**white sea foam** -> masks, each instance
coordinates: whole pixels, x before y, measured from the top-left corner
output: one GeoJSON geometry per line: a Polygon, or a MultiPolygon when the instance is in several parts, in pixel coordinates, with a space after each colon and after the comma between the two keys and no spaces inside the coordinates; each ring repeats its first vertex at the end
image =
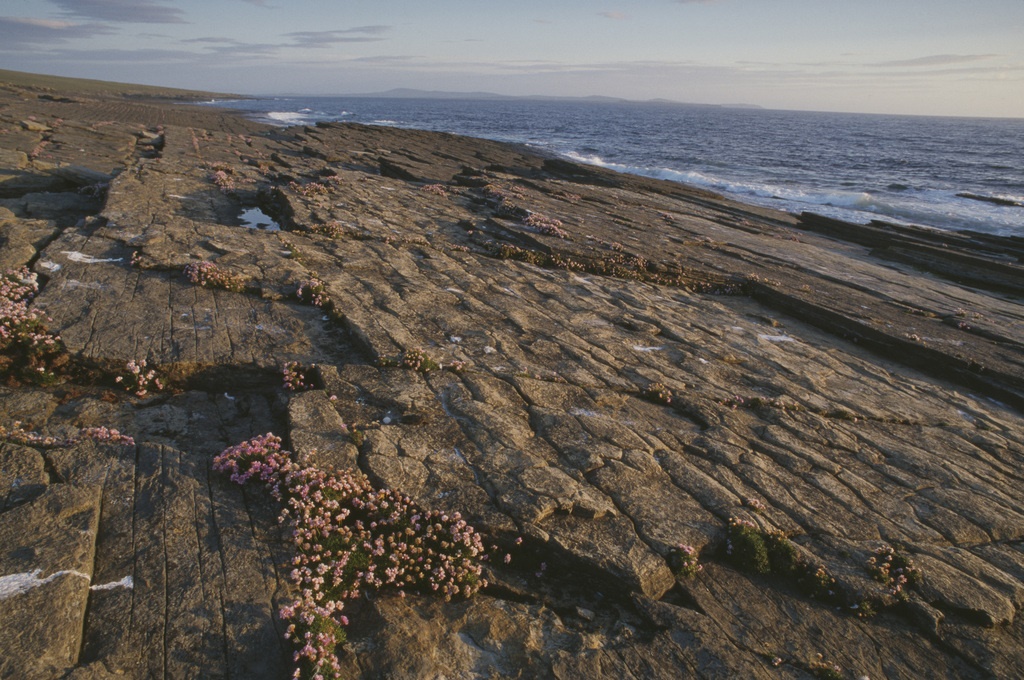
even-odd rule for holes
{"type": "Polygon", "coordinates": [[[265,114],[269,120],[285,125],[292,125],[301,124],[309,120],[309,116],[300,112],[276,111],[272,111],[265,114]]]}
{"type": "MultiPolygon", "coordinates": [[[[977,229],[1003,235],[1019,234],[1024,221],[1021,207],[999,205],[956,195],[954,191],[935,189],[916,190],[904,189],[887,193],[781,185],[765,182],[730,180],[700,171],[682,171],[661,167],[642,167],[610,162],[597,155],[590,154],[566,153],[567,157],[578,162],[606,168],[620,172],[681,183],[707,189],[753,203],[791,212],[808,211],[848,221],[864,223],[877,219],[899,223],[958,229],[977,229]]],[[[997,194],[997,198],[1024,203],[1024,197],[1011,194],[997,194]]]]}
{"type": "Polygon", "coordinates": [[[237,103],[261,120],[279,125],[309,124],[314,121],[351,119],[383,126],[436,130],[541,147],[577,161],[628,173],[678,182],[715,191],[739,201],[795,213],[807,211],[851,222],[865,223],[876,219],[948,229],[968,229],[1004,235],[1024,234],[1024,207],[999,203],[1024,203],[1024,178],[1018,161],[1024,146],[1019,122],[882,117],[635,105],[608,107],[600,104],[389,100],[291,97],[237,103]]]}

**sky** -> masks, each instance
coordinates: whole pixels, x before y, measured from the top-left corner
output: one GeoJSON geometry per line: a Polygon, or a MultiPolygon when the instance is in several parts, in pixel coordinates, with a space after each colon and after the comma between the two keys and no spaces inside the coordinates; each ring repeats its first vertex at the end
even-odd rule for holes
{"type": "Polygon", "coordinates": [[[657,98],[705,104],[745,104],[780,109],[1024,118],[1024,0],[514,0],[169,0],[4,0],[0,10],[0,68],[50,74],[252,95],[283,94],[338,95],[408,88],[465,92],[482,91],[511,95],[609,96],[640,100],[657,98]]]}

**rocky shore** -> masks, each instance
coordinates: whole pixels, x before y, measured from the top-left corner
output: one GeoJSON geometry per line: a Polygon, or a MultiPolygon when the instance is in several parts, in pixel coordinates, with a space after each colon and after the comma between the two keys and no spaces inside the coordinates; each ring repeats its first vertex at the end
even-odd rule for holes
{"type": "Polygon", "coordinates": [[[307,465],[364,472],[374,487],[399,490],[421,507],[466,518],[497,558],[482,563],[487,585],[469,598],[369,589],[345,604],[347,642],[336,650],[344,678],[1010,678],[1024,673],[1024,240],[875,223],[865,226],[753,208],[704,191],[576,164],[510,145],[427,132],[338,124],[279,129],[141,92],[1,72],[0,77],[0,273],[8,270],[5,314],[31,315],[32,339],[0,337],[0,678],[290,677],[293,647],[278,611],[296,598],[291,528],[276,521],[281,507],[261,486],[235,484],[211,464],[223,449],[271,431],[307,465]]]}

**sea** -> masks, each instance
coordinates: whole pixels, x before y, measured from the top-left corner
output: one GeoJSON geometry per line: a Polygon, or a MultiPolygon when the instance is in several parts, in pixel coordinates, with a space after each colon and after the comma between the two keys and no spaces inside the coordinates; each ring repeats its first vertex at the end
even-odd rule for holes
{"type": "Polygon", "coordinates": [[[806,211],[861,224],[876,220],[937,228],[1024,237],[1024,120],[807,112],[649,102],[567,100],[361,97],[281,97],[212,101],[207,104],[238,109],[257,121],[286,126],[336,121],[437,131],[523,144],[584,163],[709,189],[744,202],[798,213],[806,211]]]}

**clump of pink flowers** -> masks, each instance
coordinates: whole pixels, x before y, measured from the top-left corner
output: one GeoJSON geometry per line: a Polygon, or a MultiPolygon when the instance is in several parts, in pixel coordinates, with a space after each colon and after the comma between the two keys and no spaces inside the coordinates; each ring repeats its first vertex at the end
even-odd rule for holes
{"type": "Polygon", "coordinates": [[[419,372],[426,373],[440,369],[440,365],[428,356],[419,348],[415,348],[404,351],[400,362],[402,366],[419,372]]]}
{"type": "Polygon", "coordinates": [[[302,365],[296,361],[292,361],[284,364],[282,372],[284,388],[289,391],[305,391],[315,388],[315,381],[312,374],[316,367],[315,363],[307,367],[302,365]]]}
{"type": "Polygon", "coordinates": [[[453,360],[444,367],[455,373],[461,373],[466,370],[468,366],[468,362],[460,360],[453,360]]]}
{"type": "Polygon", "coordinates": [[[52,371],[55,361],[62,352],[62,346],[59,335],[49,332],[45,325],[50,319],[42,312],[28,306],[39,289],[37,275],[25,267],[6,271],[0,278],[0,373],[18,371],[24,379],[34,383],[44,383],[57,379],[52,371]]]}
{"type": "Polygon", "coordinates": [[[130,360],[126,366],[129,375],[116,377],[115,381],[137,397],[146,397],[150,389],[158,391],[164,387],[154,368],[147,370],[148,366],[146,359],[142,359],[138,361],[130,360]]]}
{"type": "Polygon", "coordinates": [[[345,227],[339,222],[333,221],[331,222],[316,224],[308,228],[312,231],[312,232],[335,239],[341,238],[346,232],[345,227]]]}
{"type": "Polygon", "coordinates": [[[569,236],[568,232],[561,228],[563,224],[560,220],[542,215],[538,213],[531,213],[525,220],[525,224],[535,229],[540,233],[564,239],[569,236]]]}
{"type": "Polygon", "coordinates": [[[884,545],[875,550],[874,555],[867,560],[866,568],[876,581],[880,582],[889,589],[889,594],[902,600],[907,598],[906,590],[920,583],[922,576],[921,570],[916,567],[910,558],[888,545],[884,545]]]}
{"type": "Polygon", "coordinates": [[[441,370],[442,366],[438,362],[431,358],[420,348],[414,348],[403,351],[402,354],[396,357],[379,357],[378,361],[379,365],[387,367],[402,367],[411,369],[424,374],[437,370],[441,370]]]}
{"type": "Polygon", "coordinates": [[[753,497],[748,497],[743,499],[742,504],[757,514],[765,514],[767,511],[767,505],[762,501],[753,497]]]}
{"type": "Polygon", "coordinates": [[[691,578],[703,571],[703,566],[699,561],[699,551],[691,545],[679,544],[673,553],[674,571],[677,577],[682,578],[691,578]]]}
{"type": "Polygon", "coordinates": [[[22,426],[21,421],[14,421],[10,429],[0,425],[0,438],[15,443],[42,448],[64,448],[72,446],[85,439],[91,439],[98,442],[129,446],[134,446],[135,442],[132,437],[121,433],[116,429],[103,426],[97,427],[82,428],[75,435],[65,438],[59,438],[26,430],[22,426]]]}
{"type": "Polygon", "coordinates": [[[278,521],[291,526],[295,550],[290,577],[301,596],[279,612],[282,619],[288,622],[287,637],[295,642],[296,678],[339,677],[340,669],[334,649],[345,640],[346,617],[342,613],[345,600],[357,598],[365,590],[396,588],[402,596],[407,591],[436,592],[447,599],[470,596],[486,584],[481,575],[484,547],[480,536],[458,515],[425,510],[399,491],[375,488],[363,474],[350,470],[329,472],[300,464],[282,447],[280,438],[268,433],[224,450],[214,461],[214,469],[231,475],[232,480],[242,485],[255,478],[264,483],[272,495],[285,504],[278,521]]]}
{"type": "Polygon", "coordinates": [[[234,292],[241,292],[245,290],[248,282],[246,278],[238,274],[231,273],[219,267],[215,263],[207,261],[186,264],[184,274],[189,281],[200,286],[208,288],[219,288],[234,292]]]}
{"type": "Polygon", "coordinates": [[[719,403],[734,410],[741,407],[745,406],[746,400],[742,396],[734,395],[724,400],[720,400],[719,403]]]}
{"type": "Polygon", "coordinates": [[[235,186],[234,182],[230,175],[224,169],[219,169],[210,174],[209,178],[222,192],[226,193],[234,190],[235,186]]]}
{"type": "Polygon", "coordinates": [[[135,444],[133,437],[121,433],[116,429],[104,426],[84,428],[80,430],[77,436],[82,439],[88,438],[98,442],[116,444],[126,446],[134,446],[135,444]]]}
{"type": "Polygon", "coordinates": [[[330,303],[330,298],[326,291],[327,284],[314,275],[309,279],[300,281],[296,293],[296,297],[301,301],[319,307],[324,307],[330,303]]]}
{"type": "Polygon", "coordinates": [[[289,185],[292,190],[307,198],[312,198],[318,196],[326,196],[330,191],[327,185],[317,182],[309,182],[305,184],[301,184],[292,180],[289,185]]]}
{"type": "Polygon", "coordinates": [[[433,184],[428,184],[421,187],[421,191],[443,197],[447,197],[448,193],[446,187],[441,184],[435,183],[433,184]]]}
{"type": "Polygon", "coordinates": [[[29,303],[39,289],[37,275],[26,267],[8,271],[0,279],[0,352],[13,345],[20,344],[35,348],[54,347],[59,341],[59,336],[52,335],[45,329],[44,322],[49,320],[41,311],[29,308],[29,303]]]}

